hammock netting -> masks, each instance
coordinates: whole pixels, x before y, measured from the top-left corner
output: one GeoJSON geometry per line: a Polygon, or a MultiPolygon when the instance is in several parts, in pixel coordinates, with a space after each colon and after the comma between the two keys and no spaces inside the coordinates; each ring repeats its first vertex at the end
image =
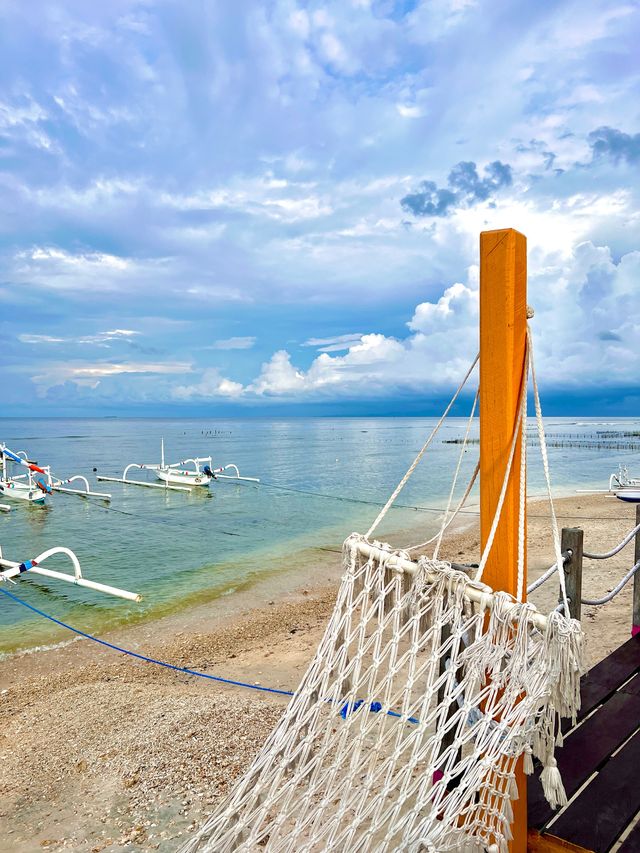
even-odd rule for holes
{"type": "Polygon", "coordinates": [[[184,853],[259,851],[297,853],[321,851],[464,851],[506,851],[510,837],[511,801],[517,794],[514,776],[516,761],[523,753],[530,772],[532,754],[543,762],[542,784],[552,804],[562,803],[564,794],[553,756],[559,716],[575,716],[579,706],[579,679],[582,672],[582,635],[579,624],[554,611],[543,628],[536,627],[533,607],[478,583],[446,562],[421,558],[413,571],[404,571],[398,559],[408,556],[376,541],[371,546],[355,533],[344,544],[344,572],[334,610],[314,658],[284,714],[250,768],[223,805],[182,849],[184,853]]]}

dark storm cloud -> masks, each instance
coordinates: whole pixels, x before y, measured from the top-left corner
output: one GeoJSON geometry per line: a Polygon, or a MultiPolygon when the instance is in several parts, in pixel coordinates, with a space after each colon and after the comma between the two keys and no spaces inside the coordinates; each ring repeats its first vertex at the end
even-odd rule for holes
{"type": "Polygon", "coordinates": [[[640,132],[632,135],[615,128],[603,126],[590,133],[588,139],[593,152],[594,158],[603,157],[610,157],[616,164],[623,160],[632,164],[640,161],[640,132]]]}
{"type": "Polygon", "coordinates": [[[493,161],[485,167],[483,178],[479,176],[475,162],[470,161],[461,161],[451,169],[447,179],[448,188],[440,188],[432,181],[422,181],[416,192],[407,195],[401,199],[402,208],[415,216],[444,217],[455,208],[468,206],[490,199],[496,192],[512,183],[512,171],[511,166],[500,161],[493,161]]]}

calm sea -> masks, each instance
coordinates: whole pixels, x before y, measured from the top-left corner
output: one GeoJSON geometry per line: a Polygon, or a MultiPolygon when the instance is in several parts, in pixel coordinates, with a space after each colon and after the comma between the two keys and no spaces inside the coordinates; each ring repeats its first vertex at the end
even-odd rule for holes
{"type": "MultiPolygon", "coordinates": [[[[44,508],[14,501],[11,513],[0,513],[0,540],[5,558],[22,562],[55,545],[65,545],[77,553],[86,577],[143,594],[143,603],[133,604],[54,581],[21,579],[17,586],[6,586],[30,603],[85,630],[99,632],[123,623],[158,615],[226,594],[295,564],[312,572],[315,559],[339,545],[352,530],[365,531],[417,452],[436,420],[417,418],[246,420],[110,419],[0,419],[0,439],[15,451],[23,450],[62,478],[81,472],[96,489],[113,493],[110,505],[55,493],[44,508]],[[163,437],[168,461],[212,454],[214,465],[236,463],[243,475],[260,477],[260,485],[218,482],[188,494],[109,483],[95,483],[93,469],[104,475],[121,476],[126,464],[158,462],[163,437]]],[[[556,494],[569,494],[574,488],[605,487],[610,473],[621,463],[640,473],[640,420],[608,420],[548,419],[552,473],[556,494]]],[[[382,536],[412,529],[418,542],[436,529],[437,509],[444,505],[460,447],[452,441],[464,434],[465,420],[453,419],[446,424],[380,530],[382,536]]],[[[0,600],[0,652],[39,646],[68,638],[61,630],[2,596],[0,600]]],[[[529,493],[541,492],[543,484],[537,448],[530,447],[529,493]]],[[[472,444],[465,457],[460,483],[462,490],[474,466],[478,448],[472,444]]],[[[67,571],[68,564],[57,556],[46,564],[67,571]]],[[[131,471],[131,477],[150,477],[149,472],[131,471]]]]}

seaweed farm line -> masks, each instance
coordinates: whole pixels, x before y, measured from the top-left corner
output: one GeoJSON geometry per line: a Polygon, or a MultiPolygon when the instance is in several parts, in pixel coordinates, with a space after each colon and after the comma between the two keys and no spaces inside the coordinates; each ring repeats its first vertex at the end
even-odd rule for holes
{"type": "MultiPolygon", "coordinates": [[[[0,439],[59,472],[80,471],[95,486],[94,474],[120,476],[128,461],[149,462],[150,448],[157,453],[162,436],[175,458],[212,455],[214,466],[232,458],[245,471],[261,478],[261,484],[214,481],[210,487],[178,493],[112,483],[112,504],[93,503],[58,493],[44,507],[18,506],[0,516],[0,543],[8,559],[22,562],[58,544],[73,549],[88,577],[109,585],[142,593],[141,605],[106,598],[68,584],[54,586],[21,580],[20,595],[32,604],[93,634],[143,617],[148,618],[226,594],[295,566],[316,575],[319,563],[337,559],[333,552],[353,530],[367,528],[436,422],[431,418],[282,419],[278,420],[142,419],[48,419],[45,432],[39,419],[1,419],[0,439]]],[[[548,419],[551,461],[556,492],[605,487],[611,472],[624,463],[632,475],[640,472],[640,420],[582,420],[548,419]]],[[[403,506],[388,513],[379,535],[403,545],[402,530],[414,542],[436,531],[438,514],[414,509],[446,506],[451,474],[455,466],[466,421],[465,417],[449,421],[401,497],[403,506]]],[[[0,653],[51,644],[65,638],[25,610],[0,603],[0,653]]],[[[476,463],[477,447],[471,446],[464,460],[459,483],[462,490],[476,463]]],[[[532,460],[528,489],[542,492],[542,472],[532,460]]]]}

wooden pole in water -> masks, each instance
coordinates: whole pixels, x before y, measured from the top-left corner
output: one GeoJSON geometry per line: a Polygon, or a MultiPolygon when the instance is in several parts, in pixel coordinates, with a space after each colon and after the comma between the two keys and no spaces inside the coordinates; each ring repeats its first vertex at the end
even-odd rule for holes
{"type": "MultiPolygon", "coordinates": [[[[480,239],[480,511],[481,545],[484,549],[491,527],[506,471],[517,415],[525,356],[527,315],[526,288],[527,276],[526,237],[513,229],[481,232],[480,239]]],[[[517,589],[518,523],[521,443],[519,439],[515,452],[509,484],[490,556],[483,575],[483,581],[493,588],[515,594],[517,589]]],[[[513,840],[508,847],[514,853],[526,853],[527,839],[527,787],[521,758],[517,765],[516,776],[519,798],[513,802],[514,821],[512,826],[513,840]]]]}

